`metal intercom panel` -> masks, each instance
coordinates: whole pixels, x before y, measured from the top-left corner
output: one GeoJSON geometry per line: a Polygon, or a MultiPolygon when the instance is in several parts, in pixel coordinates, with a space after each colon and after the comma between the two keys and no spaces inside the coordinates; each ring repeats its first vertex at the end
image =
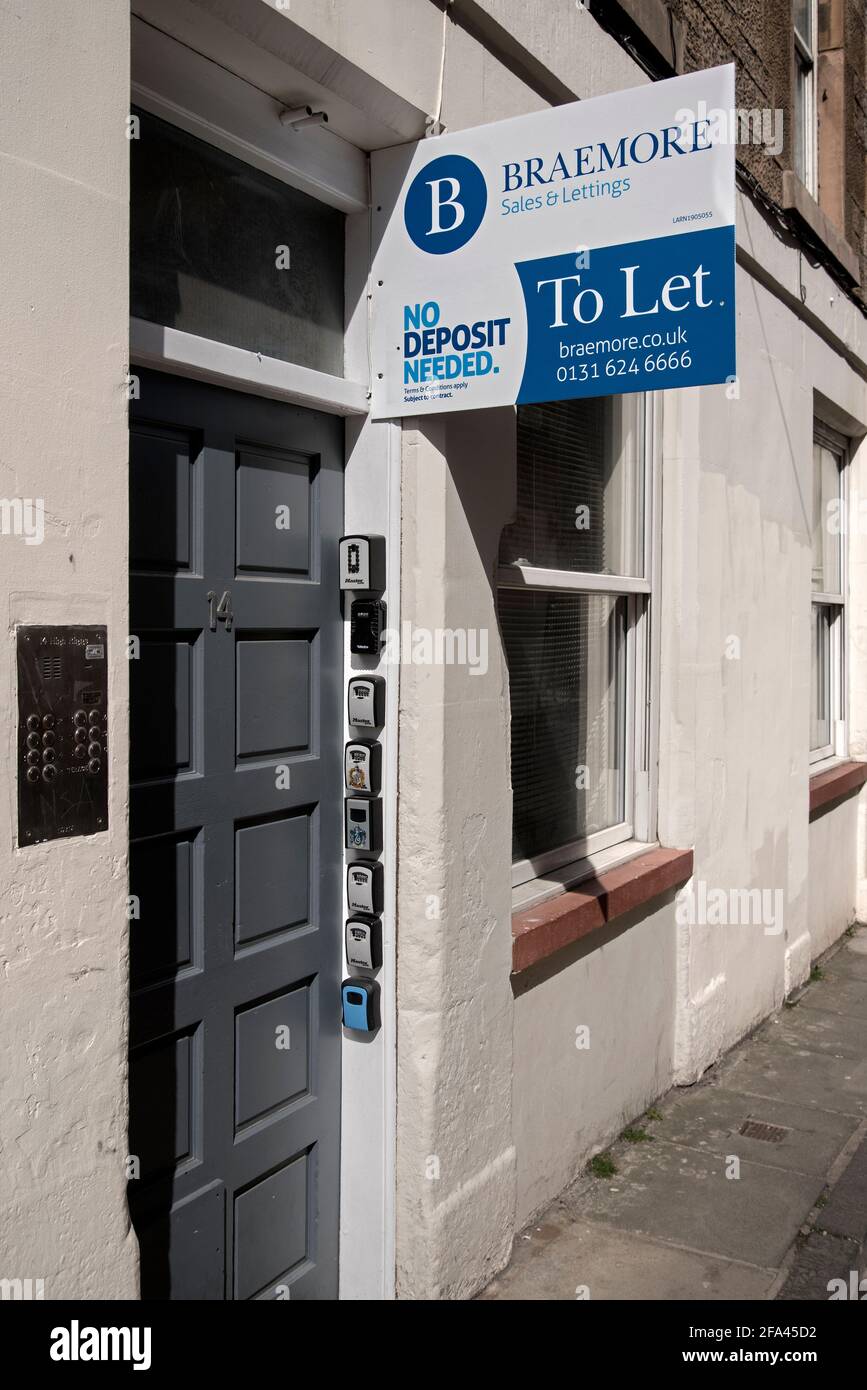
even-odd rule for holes
{"type": "Polygon", "coordinates": [[[18,704],[18,844],[23,846],[62,837],[94,834],[107,829],[108,750],[107,745],[107,630],[99,626],[20,626],[17,631],[18,704]]]}

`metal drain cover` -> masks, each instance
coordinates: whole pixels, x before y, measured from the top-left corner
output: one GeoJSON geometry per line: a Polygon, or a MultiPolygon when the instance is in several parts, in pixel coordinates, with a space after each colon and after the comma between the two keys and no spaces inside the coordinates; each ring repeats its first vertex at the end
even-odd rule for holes
{"type": "Polygon", "coordinates": [[[743,1136],[760,1141],[772,1143],[781,1143],[790,1131],[789,1129],[753,1119],[747,1119],[741,1127],[739,1133],[743,1136]]]}

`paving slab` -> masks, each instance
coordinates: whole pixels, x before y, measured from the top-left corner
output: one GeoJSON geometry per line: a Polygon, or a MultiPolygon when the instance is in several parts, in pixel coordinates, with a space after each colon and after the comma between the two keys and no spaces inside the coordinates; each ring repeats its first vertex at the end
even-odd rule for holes
{"type": "Polygon", "coordinates": [[[575,1216],[700,1251],[762,1267],[778,1266],[823,1188],[824,1178],[741,1161],[739,1178],[726,1177],[726,1156],[659,1141],[617,1149],[618,1175],[565,1193],[562,1202],[575,1216]]]}
{"type": "Polygon", "coordinates": [[[861,981],[867,983],[867,953],[856,954],[842,951],[823,966],[828,979],[842,978],[861,981]]]}
{"type": "Polygon", "coordinates": [[[834,975],[845,974],[852,978],[867,979],[867,930],[862,928],[851,938],[846,938],[840,949],[823,963],[822,968],[826,973],[834,975]]]}
{"type": "Polygon", "coordinates": [[[823,1007],[818,1001],[825,998],[824,992],[808,1005],[806,999],[793,1008],[787,1009],[756,1035],[755,1041],[779,1045],[798,1051],[806,1049],[836,1057],[867,1061],[867,1028],[863,1019],[823,1007]]]}
{"type": "Polygon", "coordinates": [[[674,1248],[597,1224],[564,1220],[561,1213],[560,1220],[548,1218],[518,1239],[512,1264],[480,1296],[483,1300],[525,1300],[574,1301],[579,1297],[594,1300],[766,1300],[775,1277],[775,1271],[736,1265],[712,1256],[674,1248]]]}
{"type": "Polygon", "coordinates": [[[802,1009],[807,1010],[822,1010],[853,1017],[862,1021],[867,1020],[867,978],[861,979],[845,974],[833,974],[829,972],[820,987],[812,986],[806,993],[795,1010],[788,1011],[794,1014],[802,1009]]]}
{"type": "Polygon", "coordinates": [[[719,1082],[727,1087],[754,1095],[819,1109],[863,1117],[867,1112],[867,1061],[837,1058],[829,1052],[823,1053],[795,1047],[755,1041],[747,1049],[739,1048],[736,1056],[730,1055],[719,1064],[719,1082]]]}
{"type": "Polygon", "coordinates": [[[734,1154],[742,1159],[798,1172],[823,1176],[856,1130],[859,1122],[855,1116],[818,1111],[802,1105],[748,1096],[722,1085],[700,1085],[671,1093],[661,1107],[663,1119],[648,1126],[656,1137],[679,1144],[720,1154],[734,1154]],[[741,1135],[739,1130],[748,1120],[773,1126],[786,1131],[777,1142],[741,1135]]]}

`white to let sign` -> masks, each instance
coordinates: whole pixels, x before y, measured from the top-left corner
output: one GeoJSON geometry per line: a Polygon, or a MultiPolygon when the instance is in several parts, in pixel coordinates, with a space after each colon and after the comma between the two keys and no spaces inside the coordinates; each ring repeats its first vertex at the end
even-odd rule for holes
{"type": "Polygon", "coordinates": [[[376,153],[372,157],[376,247],[372,280],[372,414],[377,418],[725,382],[735,376],[735,227],[734,66],[728,65],[376,153]]]}

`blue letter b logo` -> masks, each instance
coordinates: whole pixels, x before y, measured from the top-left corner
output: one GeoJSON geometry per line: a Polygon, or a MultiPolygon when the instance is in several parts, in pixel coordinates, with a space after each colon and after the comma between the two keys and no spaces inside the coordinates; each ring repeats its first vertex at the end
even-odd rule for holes
{"type": "Polygon", "coordinates": [[[464,246],[478,230],[486,210],[487,192],[484,178],[476,163],[461,155],[446,155],[435,159],[421,170],[412,181],[405,200],[404,219],[408,234],[417,247],[432,254],[445,254],[464,246]]]}

